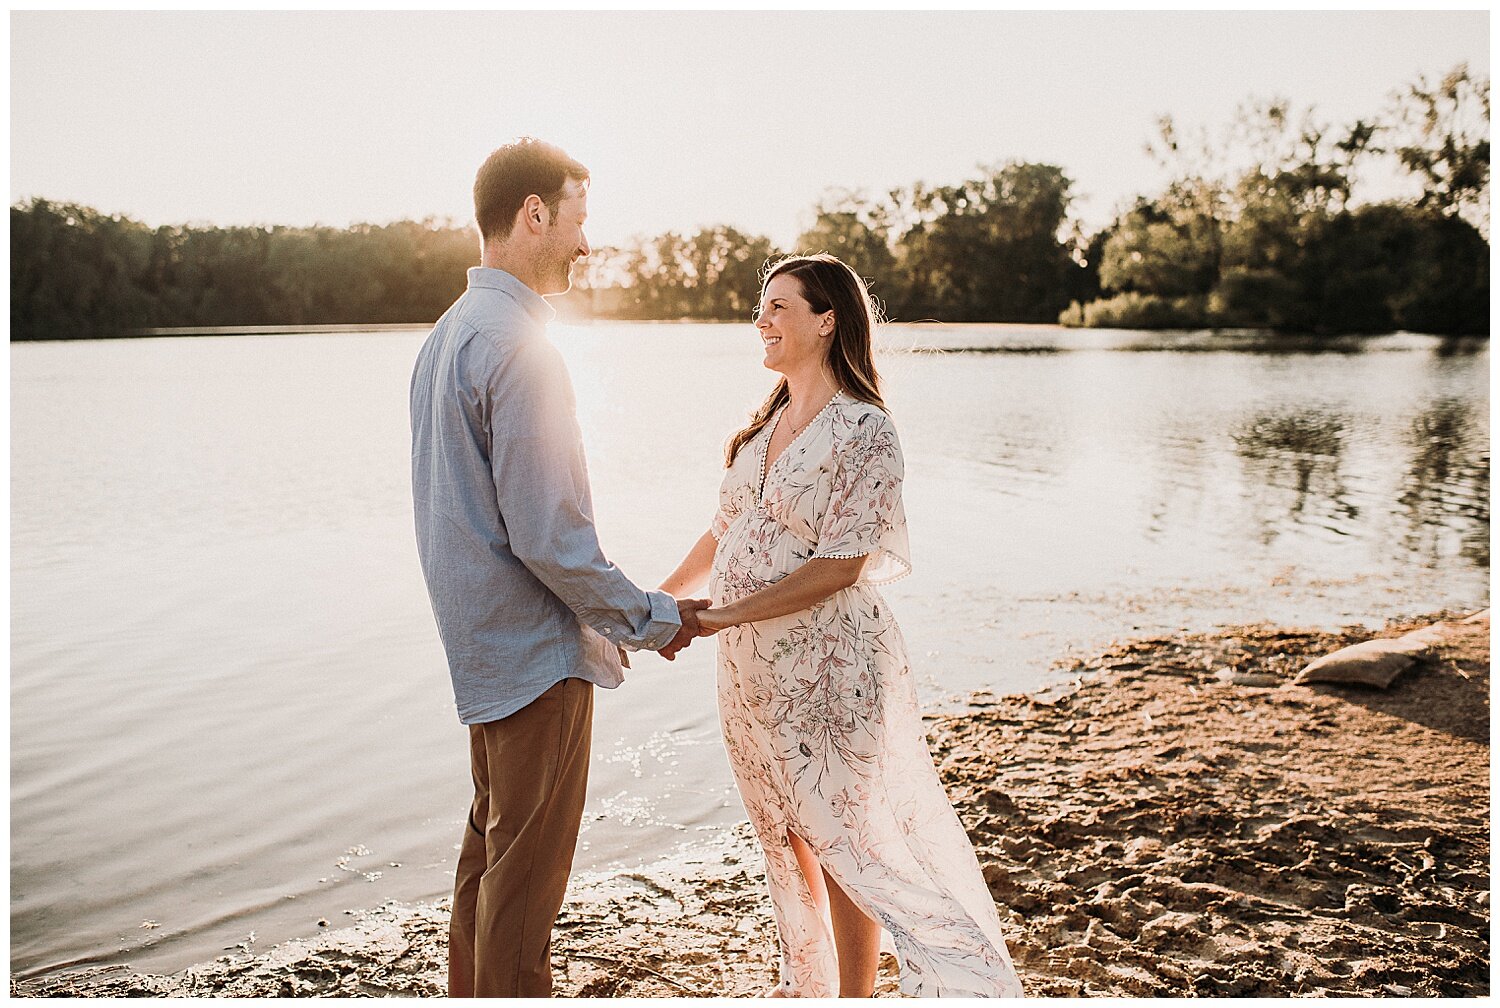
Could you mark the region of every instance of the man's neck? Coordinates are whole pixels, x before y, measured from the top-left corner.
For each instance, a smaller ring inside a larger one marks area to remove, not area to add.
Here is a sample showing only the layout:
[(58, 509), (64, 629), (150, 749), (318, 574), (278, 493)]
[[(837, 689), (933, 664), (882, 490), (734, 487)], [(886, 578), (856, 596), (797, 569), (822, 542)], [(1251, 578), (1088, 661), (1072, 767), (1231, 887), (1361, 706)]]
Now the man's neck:
[(487, 246), (482, 249), (480, 266), (488, 268), (502, 270), (510, 274), (533, 291), (538, 290), (538, 279), (529, 262), (514, 250), (503, 246)]

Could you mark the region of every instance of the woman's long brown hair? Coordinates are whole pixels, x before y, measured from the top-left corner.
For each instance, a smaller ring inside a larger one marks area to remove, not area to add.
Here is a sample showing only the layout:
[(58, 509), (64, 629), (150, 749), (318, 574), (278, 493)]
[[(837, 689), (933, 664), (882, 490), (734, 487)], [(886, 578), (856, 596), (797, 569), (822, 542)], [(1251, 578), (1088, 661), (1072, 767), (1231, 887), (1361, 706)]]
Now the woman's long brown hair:
[[(878, 309), (862, 279), (847, 265), (832, 255), (820, 253), (815, 255), (789, 256), (770, 264), (762, 282), (761, 299), (769, 282), (777, 276), (788, 275), (795, 279), (814, 313), (835, 312), (834, 329), (827, 362), (839, 389), (856, 399), (884, 408), (879, 389), (879, 377), (873, 362), (872, 335), (878, 320)], [(784, 375), (771, 393), (751, 417), (750, 424), (730, 438), (726, 451), (726, 467), (732, 465), (740, 449), (764, 428), (779, 409), (789, 401), (789, 388)]]

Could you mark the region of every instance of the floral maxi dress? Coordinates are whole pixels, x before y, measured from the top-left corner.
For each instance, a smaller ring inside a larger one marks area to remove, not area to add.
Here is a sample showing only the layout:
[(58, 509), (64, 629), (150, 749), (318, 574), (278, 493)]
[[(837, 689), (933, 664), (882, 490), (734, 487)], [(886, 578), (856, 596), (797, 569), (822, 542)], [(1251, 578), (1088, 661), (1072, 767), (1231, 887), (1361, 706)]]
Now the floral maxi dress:
[(720, 507), (710, 530), (718, 542), (710, 591), (715, 606), (734, 602), (781, 579), (811, 558), (869, 556), (858, 583), (801, 612), (728, 629), (719, 635), (718, 698), (726, 747), (741, 795), (765, 855), (779, 938), (783, 993), (806, 997), (836, 996), (839, 980), (831, 930), (815, 906), (786, 834), (793, 831), (813, 849), (821, 865), (859, 907), (891, 935), (900, 962), (902, 993), (920, 996), (1021, 996), (1022, 992), (972, 846), (941, 785), (928, 750), (902, 636), (877, 586), (910, 573), (909, 550), (900, 490), (904, 466), (895, 430), (883, 411), (839, 392), (766, 470), (765, 456), (775, 422), (742, 447), (721, 486)]

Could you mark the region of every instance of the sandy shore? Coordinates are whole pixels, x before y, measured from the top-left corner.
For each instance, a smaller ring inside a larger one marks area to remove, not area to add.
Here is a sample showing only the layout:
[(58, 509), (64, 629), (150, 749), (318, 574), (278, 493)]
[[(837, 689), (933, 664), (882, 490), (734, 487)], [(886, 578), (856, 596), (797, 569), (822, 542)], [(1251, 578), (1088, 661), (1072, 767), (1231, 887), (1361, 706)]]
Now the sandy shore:
[[(1332, 634), (1258, 626), (1128, 642), (1068, 667), (1070, 684), (1028, 697), (975, 696), (970, 714), (932, 719), (930, 738), (947, 787), (972, 836), (1029, 995), (1289, 995), (1476, 996), (1489, 994), (1489, 624), (1461, 624), (1440, 650), (1385, 691), (1340, 686), (1292, 687), (1289, 680), (1309, 659), (1373, 635), (1360, 627)], [(756, 849), (744, 829), (629, 874), (576, 877), (554, 946), (559, 996), (697, 996), (758, 994), (774, 982), (774, 935)], [(438, 995), (443, 989), (447, 911), (442, 901), (431, 905), (386, 905), (264, 954), (228, 956), (164, 977), (113, 966), (12, 984), (12, 994), (38, 996), (215, 995)], [(1394, 636), (1453, 613), (1396, 621), (1373, 636)], [(895, 959), (885, 956), (878, 992), (895, 994)]]

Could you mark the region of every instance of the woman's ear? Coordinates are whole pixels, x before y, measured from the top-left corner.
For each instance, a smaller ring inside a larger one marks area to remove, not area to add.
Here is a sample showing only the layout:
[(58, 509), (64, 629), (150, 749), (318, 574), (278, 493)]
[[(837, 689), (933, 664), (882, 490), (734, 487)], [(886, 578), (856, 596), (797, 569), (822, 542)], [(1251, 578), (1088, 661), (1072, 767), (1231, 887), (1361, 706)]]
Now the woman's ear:
[(823, 337), (830, 336), (834, 330), (836, 324), (836, 320), (832, 311), (826, 313), (823, 321), (820, 325), (819, 337)]

